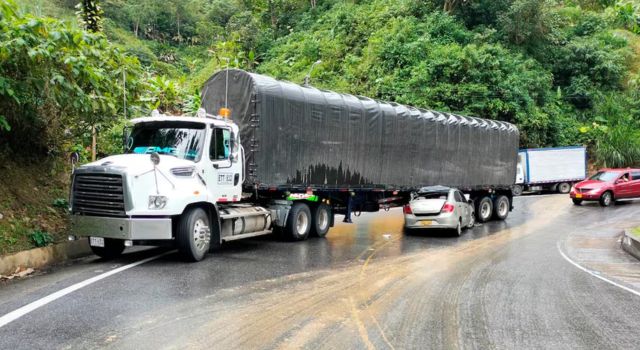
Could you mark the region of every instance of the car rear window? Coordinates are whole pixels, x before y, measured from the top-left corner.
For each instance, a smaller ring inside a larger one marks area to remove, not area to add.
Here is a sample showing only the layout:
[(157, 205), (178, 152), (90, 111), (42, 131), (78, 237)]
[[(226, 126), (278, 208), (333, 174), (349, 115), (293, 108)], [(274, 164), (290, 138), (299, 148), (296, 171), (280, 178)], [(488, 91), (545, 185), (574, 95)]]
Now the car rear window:
[(448, 197), (448, 193), (446, 192), (434, 192), (430, 193), (418, 193), (417, 198), (432, 199), (447, 199)]

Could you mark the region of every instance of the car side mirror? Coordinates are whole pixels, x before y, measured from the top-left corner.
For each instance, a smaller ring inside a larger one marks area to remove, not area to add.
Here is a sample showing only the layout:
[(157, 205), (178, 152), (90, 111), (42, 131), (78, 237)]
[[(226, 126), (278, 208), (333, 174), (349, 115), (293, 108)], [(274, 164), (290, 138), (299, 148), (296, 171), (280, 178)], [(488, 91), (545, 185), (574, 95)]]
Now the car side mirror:
[(468, 204), (473, 205), (474, 203), (475, 202), (471, 199), (470, 198), (467, 202)]

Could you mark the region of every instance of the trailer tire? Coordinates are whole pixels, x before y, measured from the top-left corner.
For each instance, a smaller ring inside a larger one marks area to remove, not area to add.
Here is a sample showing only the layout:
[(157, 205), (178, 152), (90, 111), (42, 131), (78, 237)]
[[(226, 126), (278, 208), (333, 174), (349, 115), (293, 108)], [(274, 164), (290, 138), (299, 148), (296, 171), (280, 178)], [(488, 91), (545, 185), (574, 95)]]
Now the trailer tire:
[(331, 225), (331, 207), (325, 204), (321, 203), (315, 209), (313, 213), (312, 222), (310, 233), (310, 236), (315, 237), (325, 237), (329, 230)]
[(288, 215), (285, 230), (286, 238), (292, 241), (301, 241), (307, 239), (312, 225), (312, 219), (311, 212), (308, 205), (303, 202), (295, 202), (292, 206)]
[(490, 220), (493, 214), (493, 202), (490, 197), (486, 196), (479, 199), (481, 200), (476, 201), (476, 210), (475, 210), (477, 221), (481, 223), (484, 223)]
[(105, 238), (105, 247), (96, 247), (92, 246), (90, 247), (94, 254), (104, 259), (108, 260), (113, 259), (121, 255), (125, 248), (124, 241), (119, 239), (115, 239)]
[(518, 196), (522, 195), (523, 190), (523, 186), (519, 185), (514, 185), (512, 188), (512, 192), (513, 196)]
[(571, 184), (566, 182), (564, 182), (559, 184), (558, 184), (556, 188), (559, 193), (566, 194), (570, 192), (571, 188)]
[(185, 261), (194, 262), (202, 260), (210, 248), (210, 241), (211, 237), (210, 228), (210, 220), (204, 209), (195, 207), (187, 210), (180, 216), (176, 234), (176, 240), (178, 245), (178, 249), (181, 256)]
[(510, 202), (508, 197), (504, 195), (498, 195), (494, 201), (493, 215), (494, 219), (499, 220), (504, 220), (508, 217), (510, 206)]

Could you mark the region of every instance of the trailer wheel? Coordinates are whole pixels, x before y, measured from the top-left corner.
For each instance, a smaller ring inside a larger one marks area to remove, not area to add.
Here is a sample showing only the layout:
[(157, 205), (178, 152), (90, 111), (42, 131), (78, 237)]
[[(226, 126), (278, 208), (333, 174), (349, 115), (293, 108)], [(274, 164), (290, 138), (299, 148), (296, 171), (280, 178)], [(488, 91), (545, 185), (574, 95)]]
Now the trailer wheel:
[(315, 208), (312, 219), (312, 224), (310, 232), (310, 235), (314, 237), (324, 237), (328, 232), (330, 228), (331, 220), (331, 207), (325, 204), (320, 204)]
[(104, 239), (105, 247), (98, 247), (92, 246), (90, 247), (94, 254), (101, 258), (109, 260), (117, 257), (121, 255), (125, 248), (124, 241), (119, 239), (114, 239), (106, 238)]
[(518, 196), (522, 195), (523, 189), (524, 188), (520, 185), (514, 185), (512, 188), (512, 192), (513, 196)]
[(493, 214), (493, 203), (490, 197), (486, 196), (480, 199), (480, 200), (476, 202), (476, 217), (478, 222), (482, 223), (486, 222), (490, 220)]
[(503, 195), (498, 195), (500, 196), (497, 196), (494, 202), (494, 206), (493, 215), (496, 220), (504, 220), (508, 217), (510, 206), (510, 202), (507, 196)]
[(176, 237), (179, 253), (185, 261), (195, 262), (203, 259), (209, 250), (211, 237), (209, 217), (203, 209), (199, 208), (192, 208), (183, 213), (179, 220)]
[(571, 189), (571, 185), (569, 183), (565, 182), (564, 182), (557, 185), (557, 191), (560, 193), (564, 194), (569, 193)]
[(307, 204), (302, 202), (298, 202), (293, 204), (288, 216), (285, 230), (287, 238), (292, 241), (301, 241), (307, 239), (312, 226), (312, 219), (310, 210)]

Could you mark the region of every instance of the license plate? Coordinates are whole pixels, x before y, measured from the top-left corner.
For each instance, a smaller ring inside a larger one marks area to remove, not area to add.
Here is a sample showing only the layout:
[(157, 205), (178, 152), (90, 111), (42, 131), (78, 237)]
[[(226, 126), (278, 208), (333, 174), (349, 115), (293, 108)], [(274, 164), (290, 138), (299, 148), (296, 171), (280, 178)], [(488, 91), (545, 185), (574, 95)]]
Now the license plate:
[(103, 247), (105, 246), (105, 242), (104, 238), (100, 237), (90, 237), (90, 246), (99, 247)]
[(582, 198), (582, 194), (580, 193), (576, 193), (575, 197), (578, 199)]
[(423, 226), (430, 226), (433, 222), (430, 220), (426, 220), (424, 221), (420, 221), (420, 224)]

